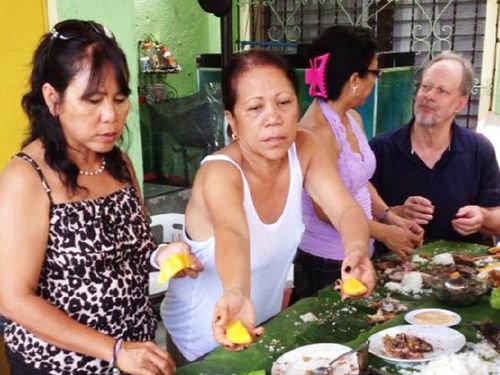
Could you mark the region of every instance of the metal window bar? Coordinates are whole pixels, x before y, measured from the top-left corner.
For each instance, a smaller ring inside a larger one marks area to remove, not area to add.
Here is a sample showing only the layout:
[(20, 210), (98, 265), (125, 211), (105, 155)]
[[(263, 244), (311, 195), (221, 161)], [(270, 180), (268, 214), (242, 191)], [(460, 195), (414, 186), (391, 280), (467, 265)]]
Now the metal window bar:
[(308, 43), (324, 29), (334, 24), (343, 24), (362, 25), (371, 27), (384, 50), (400, 52), (412, 51), (416, 52), (415, 65), (416, 71), (420, 70), (423, 64), (433, 55), (447, 49), (451, 49), (471, 59), (476, 72), (475, 88), (472, 93), (466, 112), (458, 116), (458, 122), (472, 128), (476, 126), (479, 96), (480, 92), (479, 88), (486, 7), (486, 1), (472, 0), (342, 0), (238, 0), (240, 4), (251, 3), (251, 42), (273, 41), (272, 48), (277, 48), (288, 53), (297, 53), (293, 43)]

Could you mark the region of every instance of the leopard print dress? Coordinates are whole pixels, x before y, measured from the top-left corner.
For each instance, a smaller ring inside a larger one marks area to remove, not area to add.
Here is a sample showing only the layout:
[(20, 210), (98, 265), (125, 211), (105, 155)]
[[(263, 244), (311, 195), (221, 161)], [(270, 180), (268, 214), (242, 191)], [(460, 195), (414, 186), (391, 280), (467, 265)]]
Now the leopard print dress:
[[(126, 340), (140, 341), (153, 340), (155, 331), (156, 321), (148, 296), (148, 260), (154, 244), (149, 227), (142, 212), (134, 187), (128, 186), (104, 197), (76, 202), (53, 203), (49, 187), (38, 165), (27, 154), (15, 155), (31, 163), (39, 174), (50, 201), (50, 224), (47, 249), (39, 283), (38, 294), (77, 321), (105, 334)], [(66, 375), (113, 374), (108, 362), (58, 348), (42, 340), (17, 323), (9, 321), (5, 330), (5, 342), (10, 353), (25, 363), (48, 374)]]

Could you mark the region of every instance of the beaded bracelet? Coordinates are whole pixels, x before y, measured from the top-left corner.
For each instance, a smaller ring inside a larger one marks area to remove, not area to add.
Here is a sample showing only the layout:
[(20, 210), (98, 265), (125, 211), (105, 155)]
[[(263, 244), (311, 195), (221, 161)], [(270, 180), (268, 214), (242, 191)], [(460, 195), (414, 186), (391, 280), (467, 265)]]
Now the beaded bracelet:
[(110, 366), (111, 368), (115, 368), (116, 366), (116, 361), (118, 353), (121, 349), (122, 347), (123, 339), (120, 338), (115, 341), (113, 349), (112, 358), (110, 362)]
[(384, 222), (386, 220), (390, 210), (391, 210), (391, 207), (387, 207), (380, 216), (379, 219), (380, 222)]

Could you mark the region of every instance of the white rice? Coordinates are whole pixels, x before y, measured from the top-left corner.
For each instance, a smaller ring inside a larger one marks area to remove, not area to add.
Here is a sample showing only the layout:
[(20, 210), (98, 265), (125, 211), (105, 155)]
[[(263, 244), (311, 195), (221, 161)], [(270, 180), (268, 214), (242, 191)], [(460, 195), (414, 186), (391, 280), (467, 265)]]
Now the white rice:
[(418, 254), (416, 254), (412, 256), (411, 261), (413, 263), (418, 263), (416, 264), (423, 263), (427, 263), (428, 261), (428, 259), (422, 257)]
[(305, 323), (315, 321), (319, 320), (318, 319), (312, 312), (308, 312), (304, 314), (299, 316), (300, 319)]
[(500, 356), (489, 343), (483, 341), (477, 344), (468, 343), (462, 353), (446, 355), (427, 363), (416, 365), (401, 365), (398, 373), (401, 375), (412, 375), (416, 374), (425, 375), (500, 375)]
[(422, 288), (423, 286), (422, 275), (418, 272), (407, 272), (403, 277), (400, 283), (394, 282), (387, 282), (384, 286), (387, 290), (395, 291), (407, 294), (418, 294), (423, 292)]
[(438, 254), (433, 257), (432, 260), (432, 264), (437, 265), (448, 265), (455, 264), (453, 257), (450, 253), (441, 253), (443, 254)]

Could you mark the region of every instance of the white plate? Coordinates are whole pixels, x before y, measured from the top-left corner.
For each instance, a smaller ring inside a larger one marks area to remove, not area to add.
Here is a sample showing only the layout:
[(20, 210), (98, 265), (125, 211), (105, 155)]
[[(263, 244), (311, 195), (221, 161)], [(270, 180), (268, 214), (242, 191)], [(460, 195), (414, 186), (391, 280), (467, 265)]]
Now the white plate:
[(405, 319), (408, 323), (418, 325), (446, 326), (453, 326), (459, 324), (462, 318), (455, 312), (443, 309), (433, 308), (428, 308), (426, 309), (422, 309), (414, 310), (409, 312), (405, 315)]
[[(303, 375), (307, 372), (321, 366), (327, 366), (331, 360), (342, 354), (351, 350), (351, 348), (345, 345), (330, 343), (321, 343), (317, 344), (313, 344), (300, 347), (286, 353), (279, 357), (274, 363), (271, 370), (271, 375)], [(357, 363), (355, 365), (357, 369)]]
[[(466, 339), (464, 335), (453, 329), (442, 326), (416, 325), (403, 325), (390, 328), (377, 332), (369, 338), (370, 345), (369, 350), (372, 354), (387, 360), (395, 362), (423, 362), (438, 358), (444, 355), (456, 353), (465, 345)], [(384, 335), (394, 336), (399, 333), (404, 333), (418, 337), (430, 343), (433, 347), (433, 351), (429, 353), (424, 353), (423, 358), (417, 359), (403, 359), (393, 357), (385, 351), (383, 340)]]

